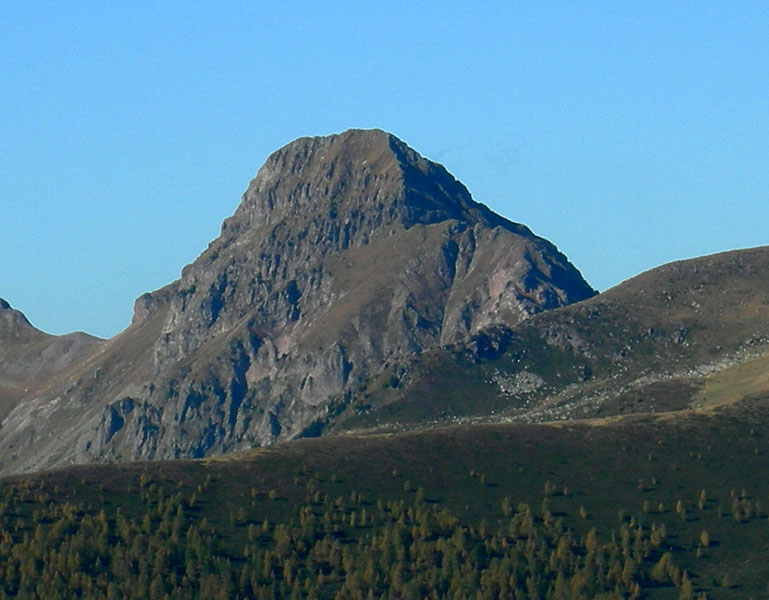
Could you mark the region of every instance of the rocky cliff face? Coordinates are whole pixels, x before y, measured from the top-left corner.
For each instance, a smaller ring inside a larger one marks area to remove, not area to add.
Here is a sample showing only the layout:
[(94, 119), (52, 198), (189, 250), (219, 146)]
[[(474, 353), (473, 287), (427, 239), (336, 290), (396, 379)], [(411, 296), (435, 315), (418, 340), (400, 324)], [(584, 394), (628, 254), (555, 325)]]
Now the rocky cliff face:
[(581, 300), (595, 293), (555, 246), (475, 202), (466, 189), (440, 165), (427, 160), (385, 131), (354, 131), (334, 136), (298, 139), (270, 156), (248, 188), (236, 213), (223, 224), (220, 237), (171, 285), (137, 299), (133, 324), (101, 350), (97, 361), (78, 365), (59, 386), (23, 399), (0, 425), (0, 467), (7, 472), (72, 462), (205, 456), (317, 432), (347, 405), (373, 376), (424, 351), (466, 339), (488, 324), (515, 324), (534, 314)]

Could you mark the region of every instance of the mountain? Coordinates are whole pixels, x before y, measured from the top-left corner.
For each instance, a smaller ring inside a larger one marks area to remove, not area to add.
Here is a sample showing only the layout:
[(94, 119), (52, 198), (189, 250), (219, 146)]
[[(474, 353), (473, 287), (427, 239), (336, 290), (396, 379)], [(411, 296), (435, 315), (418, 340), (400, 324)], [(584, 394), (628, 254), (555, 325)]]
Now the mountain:
[(338, 136), (299, 139), (269, 157), (216, 241), (171, 284), (137, 299), (131, 327), (109, 341), (79, 333), (55, 338), (35, 329), (23, 314), (0, 299), (0, 562), (6, 566), (0, 596), (21, 598), (85, 595), (115, 597), (375, 597), (704, 598), (758, 598), (767, 591), (765, 572), (769, 435), (769, 246), (663, 264), (597, 296), (553, 245), (473, 201), (461, 183), (386, 132), (352, 130)]
[(494, 326), (512, 327), (539, 313), (592, 297), (595, 292), (554, 245), (474, 201), (465, 187), (439, 165), (424, 158), (390, 133), (353, 130), (334, 136), (297, 139), (270, 156), (249, 185), (235, 214), (224, 222), (220, 236), (171, 284), (136, 300), (133, 323), (123, 333), (99, 345), (98, 352), (38, 377), (40, 384), (14, 396), (0, 425), (0, 473), (33, 470), (76, 462), (198, 457), (319, 433), (356, 405), (373, 380), (441, 347), (460, 344)]
[(483, 420), (528, 422), (602, 418), (635, 413), (660, 413), (690, 409), (705, 410), (769, 392), (769, 246), (723, 253), (667, 264), (642, 274), (588, 300), (536, 315), (514, 326), (492, 326), (476, 334), (470, 341), (426, 353), (394, 372), (385, 374), (364, 392), (365, 404), (344, 414), (334, 423), (337, 430), (400, 430), (421, 423)]
[(24, 314), (12, 308), (8, 302), (0, 298), (0, 422), (15, 407), (18, 400), (25, 395), (38, 393), (42, 384), (96, 353), (103, 343), (102, 340), (81, 332), (60, 336), (52, 336), (44, 333), (32, 326)]

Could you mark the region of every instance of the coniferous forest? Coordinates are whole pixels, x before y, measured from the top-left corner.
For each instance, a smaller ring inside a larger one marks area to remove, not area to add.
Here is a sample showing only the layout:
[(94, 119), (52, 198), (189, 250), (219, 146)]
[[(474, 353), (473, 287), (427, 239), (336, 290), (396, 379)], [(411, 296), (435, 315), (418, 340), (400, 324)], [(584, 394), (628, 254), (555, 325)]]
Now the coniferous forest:
[[(235, 458), (74, 468), (0, 481), (0, 598), (375, 598), (675, 599), (764, 598), (769, 580), (755, 565), (765, 555), (769, 533), (769, 488), (761, 476), (767, 440), (756, 428), (738, 440), (739, 421), (701, 419), (685, 428), (669, 423), (634, 424), (634, 430), (646, 433), (633, 443), (620, 428), (473, 427), (390, 437), (320, 439), (255, 451)], [(723, 457), (732, 451), (742, 458), (744, 469), (736, 472)]]
[(348, 496), (331, 497), (309, 481), (306, 499), (285, 522), (272, 523), (259, 517), (256, 505), (247, 502), (234, 514), (230, 514), (231, 534), (221, 540), (216, 527), (199, 515), (194, 498), (150, 484), (140, 494), (141, 500), (132, 514), (97, 512), (83, 504), (53, 503), (41, 491), (18, 489), (3, 498), (0, 560), (4, 566), (2, 597), (85, 598), (395, 598), (541, 598), (551, 600), (586, 598), (639, 598), (645, 586), (677, 587), (681, 598), (694, 598), (692, 584), (665, 549), (666, 527), (651, 520), (644, 526), (632, 519), (620, 523), (610, 536), (599, 536), (594, 527), (580, 536), (562, 518), (553, 515), (545, 498), (540, 511), (504, 498), (495, 525), (462, 523), (452, 512), (427, 499), (421, 487), (407, 500), (376, 502), (353, 490)]

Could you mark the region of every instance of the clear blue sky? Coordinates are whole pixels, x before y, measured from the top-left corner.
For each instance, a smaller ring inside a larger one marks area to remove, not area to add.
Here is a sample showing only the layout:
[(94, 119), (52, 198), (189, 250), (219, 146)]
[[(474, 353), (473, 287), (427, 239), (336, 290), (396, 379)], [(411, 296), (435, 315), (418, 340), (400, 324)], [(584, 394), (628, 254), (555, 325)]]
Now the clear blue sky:
[(129, 325), (134, 297), (170, 282), (218, 235), (220, 222), (234, 211), (246, 186), (268, 154), (298, 136), (334, 133), (355, 126), (390, 130), (425, 155), (444, 164), (484, 204), (557, 243), (594, 286), (602, 290), (653, 266), (676, 259), (769, 242), (769, 2), (343, 2), (23, 2), (4, 0), (0, 16), (0, 294), (50, 334), (82, 329), (107, 338)]

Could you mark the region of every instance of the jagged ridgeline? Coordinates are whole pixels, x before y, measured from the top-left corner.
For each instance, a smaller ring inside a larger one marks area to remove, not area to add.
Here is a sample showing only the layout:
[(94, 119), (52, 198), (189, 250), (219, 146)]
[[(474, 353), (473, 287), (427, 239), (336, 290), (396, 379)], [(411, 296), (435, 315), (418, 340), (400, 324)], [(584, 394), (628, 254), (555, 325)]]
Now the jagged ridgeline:
[(554, 245), (474, 201), (467, 189), (441, 166), (428, 160), (386, 132), (353, 130), (339, 135), (298, 139), (271, 155), (248, 187), (235, 214), (223, 223), (221, 234), (196, 261), (184, 268), (180, 280), (137, 299), (132, 326), (110, 341), (82, 344), (77, 360), (38, 378), (18, 378), (4, 386), (0, 468), (5, 473), (49, 467), (75, 462), (198, 457), (324, 432), (378, 375), (429, 350), (467, 340), (483, 328), (495, 325), (512, 326), (535, 314), (590, 297), (595, 292)]

